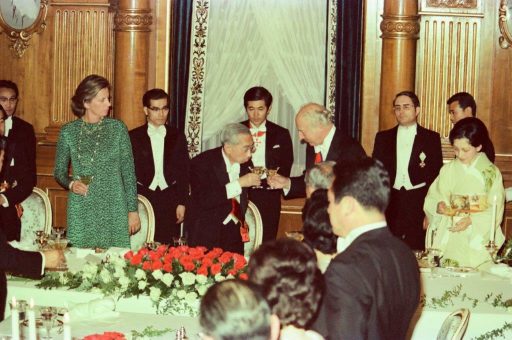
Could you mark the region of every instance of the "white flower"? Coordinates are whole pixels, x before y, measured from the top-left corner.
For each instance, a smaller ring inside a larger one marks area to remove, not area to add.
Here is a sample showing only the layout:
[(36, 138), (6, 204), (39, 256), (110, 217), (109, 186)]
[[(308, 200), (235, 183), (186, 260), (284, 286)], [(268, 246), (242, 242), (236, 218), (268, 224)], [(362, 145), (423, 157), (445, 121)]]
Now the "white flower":
[(60, 272), (59, 275), (59, 283), (63, 285), (66, 285), (68, 282), (69, 281), (66, 275), (64, 274), (66, 273)]
[(161, 281), (168, 287), (170, 287), (172, 283), (174, 278), (172, 274), (167, 273), (162, 276)]
[(186, 294), (187, 293), (183, 290), (178, 290), (176, 294), (179, 299), (181, 299), (185, 298)]
[(113, 274), (114, 277), (119, 278), (125, 275), (124, 269), (121, 267), (115, 267), (115, 270)]
[(203, 275), (197, 275), (196, 278), (196, 282), (199, 284), (205, 284), (207, 281), (207, 277)]
[(197, 291), (200, 296), (203, 296), (206, 292), (208, 288), (208, 286), (204, 285), (202, 285), (197, 287)]
[(145, 279), (146, 277), (146, 273), (142, 269), (138, 268), (135, 273), (135, 278), (138, 280)]
[(97, 287), (92, 287), (94, 288), (91, 288), (90, 292), (95, 293), (101, 293), (101, 289)]
[(150, 287), (150, 296), (151, 300), (156, 301), (158, 301), (160, 297), (161, 293), (161, 290), (159, 288), (155, 287)]
[(119, 278), (119, 281), (118, 281), (121, 286), (122, 289), (125, 290), (127, 289), (130, 283), (130, 279), (128, 277), (124, 276), (123, 276)]
[(226, 278), (222, 275), (219, 273), (220, 274), (216, 274), (214, 277), (215, 281), (217, 282), (224, 281)]
[(111, 277), (110, 272), (106, 269), (102, 269), (99, 275), (101, 279), (104, 283), (108, 283), (111, 282)]
[(197, 300), (198, 297), (196, 293), (194, 292), (191, 292), (187, 293), (185, 297), (185, 301), (189, 302), (193, 302)]
[(147, 285), (147, 281), (143, 280), (142, 280), (138, 282), (138, 286), (139, 290), (144, 290)]
[(235, 277), (231, 274), (230, 274), (225, 278), (228, 279), (234, 279)]
[(162, 278), (163, 274), (161, 270), (157, 270), (153, 271), (152, 275), (156, 280), (160, 280)]
[(186, 272), (180, 274), (179, 275), (181, 278), (184, 286), (189, 286), (194, 284), (196, 279), (196, 275), (192, 273)]
[(93, 264), (87, 263), (86, 263), (83, 268), (83, 276), (82, 274), (83, 279), (88, 280), (92, 279), (96, 276), (97, 272), (97, 266)]

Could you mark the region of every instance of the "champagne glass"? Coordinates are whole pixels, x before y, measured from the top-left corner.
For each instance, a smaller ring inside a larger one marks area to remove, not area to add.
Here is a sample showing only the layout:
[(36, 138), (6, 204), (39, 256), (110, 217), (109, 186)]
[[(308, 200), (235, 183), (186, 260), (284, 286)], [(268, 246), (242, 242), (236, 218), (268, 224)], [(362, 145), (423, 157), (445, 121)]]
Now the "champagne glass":
[(58, 239), (62, 238), (63, 234), (64, 235), (66, 228), (65, 226), (53, 226), (52, 228), (55, 233), (56, 234)]
[(82, 182), (82, 183), (86, 185), (90, 185), (94, 177), (93, 175), (79, 175), (78, 178), (78, 180)]
[[(249, 168), (252, 174), (253, 173), (257, 175), (261, 178), (266, 172), (266, 171), (265, 167), (261, 166), (254, 166), (253, 168)], [(264, 188), (260, 185), (258, 186), (253, 186), (253, 188)]]
[(53, 339), (51, 336), (51, 329), (53, 328), (56, 317), (57, 316), (56, 309), (52, 307), (44, 307), (46, 308), (42, 308), (40, 313), (43, 326), (45, 328), (46, 332), (46, 337), (42, 337), (42, 339)]
[[(272, 177), (276, 175), (277, 174), (280, 167), (275, 168), (277, 169), (266, 169), (266, 171), (267, 179)], [(273, 188), (268, 185), (267, 188), (269, 190), (273, 190)]]

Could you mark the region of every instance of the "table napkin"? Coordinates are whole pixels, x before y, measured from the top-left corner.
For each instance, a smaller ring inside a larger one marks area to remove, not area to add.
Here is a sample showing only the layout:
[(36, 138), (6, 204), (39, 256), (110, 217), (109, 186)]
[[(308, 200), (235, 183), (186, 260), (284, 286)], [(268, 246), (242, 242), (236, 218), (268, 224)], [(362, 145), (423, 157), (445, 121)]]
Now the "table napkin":
[(119, 312), (115, 312), (115, 303), (114, 299), (110, 298), (99, 298), (91, 301), (87, 303), (79, 303), (69, 307), (70, 319), (74, 322), (78, 320), (87, 320), (96, 319), (94, 320), (109, 318), (114, 318), (119, 316)]
[(512, 267), (510, 267), (502, 263), (500, 264), (495, 264), (489, 267), (488, 267), (487, 271), (495, 275), (506, 278), (512, 278)]

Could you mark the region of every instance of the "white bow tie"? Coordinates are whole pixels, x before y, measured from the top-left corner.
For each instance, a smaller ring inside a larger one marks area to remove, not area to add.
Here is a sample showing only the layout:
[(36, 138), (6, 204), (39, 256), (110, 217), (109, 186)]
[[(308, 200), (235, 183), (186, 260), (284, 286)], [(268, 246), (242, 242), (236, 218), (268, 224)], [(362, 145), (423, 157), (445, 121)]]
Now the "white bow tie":
[(158, 126), (160, 127), (156, 127), (149, 125), (148, 126), (148, 134), (150, 137), (154, 137), (159, 136), (165, 137), (166, 133), (166, 129), (164, 125)]

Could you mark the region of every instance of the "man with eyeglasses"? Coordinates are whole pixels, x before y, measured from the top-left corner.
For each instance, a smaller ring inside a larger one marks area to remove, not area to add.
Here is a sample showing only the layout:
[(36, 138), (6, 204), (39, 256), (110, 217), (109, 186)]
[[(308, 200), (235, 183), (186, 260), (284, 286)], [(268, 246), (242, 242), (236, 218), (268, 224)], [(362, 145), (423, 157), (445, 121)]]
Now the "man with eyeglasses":
[(252, 135), (248, 126), (236, 123), (225, 125), (220, 134), (222, 146), (204, 152), (192, 159), (190, 175), (191, 189), (191, 203), (186, 222), (189, 244), (193, 246), (204, 246), (208, 248), (220, 247), (224, 250), (244, 254), (243, 242), (248, 241), (248, 231), (245, 226), (244, 218), (248, 203), (248, 187), (260, 186), (260, 176), (249, 172), (249, 161), (255, 149)]
[(404, 91), (397, 94), (393, 102), (393, 109), (398, 125), (391, 129), (378, 132), (375, 138), (373, 153), (373, 157), (381, 161), (389, 174), (391, 187), (391, 193), (389, 205), (386, 211), (386, 219), (392, 233), (406, 243), (413, 249), (424, 249), (425, 232), (423, 228), (424, 213), (423, 208), (424, 199), (431, 184), (438, 175), (442, 164), (442, 153), (440, 135), (436, 132), (421, 127), (417, 122), (417, 118), (420, 112), (420, 103), (416, 94), (410, 91)]
[(173, 237), (180, 237), (180, 225), (184, 220), (189, 189), (189, 159), (186, 141), (184, 134), (166, 124), (168, 120), (170, 99), (167, 93), (161, 89), (153, 89), (146, 92), (142, 98), (143, 110), (147, 119), (147, 123), (129, 132), (132, 145), (137, 181), (137, 189), (138, 193), (148, 198), (152, 205), (155, 213), (155, 231), (154, 240), (162, 243), (171, 244)]
[(15, 240), (20, 240), (22, 209), (20, 203), (26, 199), (32, 192), (37, 180), (36, 173), (36, 140), (33, 126), (27, 122), (19, 118), (14, 116), (17, 106), (19, 98), (19, 91), (17, 85), (13, 82), (9, 80), (0, 80), (0, 104), (6, 112), (5, 127), (4, 134), (7, 138), (7, 147), (4, 158), (4, 165), (0, 177), (0, 226), (8, 241)]

